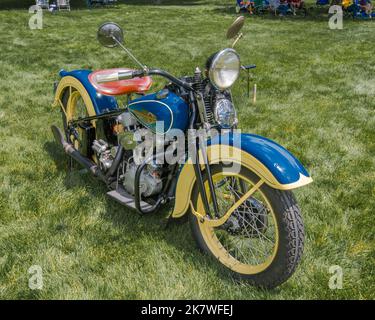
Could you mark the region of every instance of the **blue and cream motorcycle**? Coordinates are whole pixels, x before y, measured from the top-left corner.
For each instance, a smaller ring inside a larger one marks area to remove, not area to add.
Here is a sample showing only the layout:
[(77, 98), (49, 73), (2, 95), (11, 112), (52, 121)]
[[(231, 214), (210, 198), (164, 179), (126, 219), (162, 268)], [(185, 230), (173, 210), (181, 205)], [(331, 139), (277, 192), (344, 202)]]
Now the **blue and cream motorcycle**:
[[(233, 47), (242, 36), (240, 31), (245, 20), (240, 16), (228, 29), (227, 38), (234, 39), (232, 47), (221, 50), (209, 57), (202, 72), (198, 67), (190, 76), (176, 77), (163, 70), (146, 67), (124, 46), (123, 31), (116, 23), (105, 23), (98, 29), (98, 41), (106, 47), (121, 47), (140, 68), (136, 69), (125, 68), (93, 71), (88, 70), (60, 71), (61, 80), (55, 85), (55, 105), (60, 107), (63, 120), (63, 131), (55, 126), (51, 127), (56, 140), (70, 157), (88, 170), (108, 187), (108, 196), (143, 215), (157, 212), (161, 207), (171, 204), (170, 219), (177, 219), (187, 215), (194, 238), (201, 249), (214, 257), (237, 277), (259, 287), (270, 288), (280, 285), (292, 275), (301, 258), (304, 240), (304, 229), (299, 206), (290, 190), (309, 184), (312, 180), (308, 173), (298, 160), (284, 148), (271, 140), (254, 134), (241, 134), (237, 128), (238, 121), (230, 89), (237, 79), (242, 68), (239, 56)], [(169, 82), (163, 89), (149, 94), (153, 76), (166, 78)], [(124, 96), (127, 100), (121, 107), (115, 96)]]

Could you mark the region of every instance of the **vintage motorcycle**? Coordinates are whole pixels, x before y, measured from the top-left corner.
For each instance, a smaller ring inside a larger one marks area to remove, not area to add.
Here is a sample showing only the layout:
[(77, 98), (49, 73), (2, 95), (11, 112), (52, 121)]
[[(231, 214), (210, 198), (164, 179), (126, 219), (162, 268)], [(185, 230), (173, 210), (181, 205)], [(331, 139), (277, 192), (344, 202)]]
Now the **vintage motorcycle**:
[[(243, 17), (238, 17), (227, 31), (227, 38), (234, 40), (232, 47), (215, 52), (207, 61), (203, 72), (197, 67), (193, 75), (178, 78), (163, 70), (146, 67), (124, 45), (123, 31), (116, 23), (104, 23), (98, 30), (98, 42), (107, 47), (121, 47), (140, 68), (135, 70), (126, 68), (92, 71), (88, 70), (60, 71), (61, 80), (55, 84), (55, 105), (61, 107), (64, 130), (51, 126), (55, 139), (69, 156), (106, 184), (109, 190), (107, 194), (121, 204), (142, 214), (152, 213), (169, 203), (173, 206), (169, 219), (180, 218), (188, 213), (192, 233), (199, 247), (214, 257), (237, 276), (258, 287), (271, 288), (280, 285), (292, 275), (302, 255), (304, 238), (304, 229), (299, 207), (290, 190), (309, 184), (312, 180), (308, 173), (298, 160), (283, 147), (268, 139), (254, 134), (241, 134), (237, 129), (237, 116), (230, 89), (239, 76), (242, 67), (239, 56), (233, 47), (242, 36)], [(153, 93), (148, 93), (152, 84), (152, 76), (165, 77), (169, 82), (163, 89)], [(125, 105), (120, 107), (118, 100), (114, 98), (120, 94), (127, 98)]]

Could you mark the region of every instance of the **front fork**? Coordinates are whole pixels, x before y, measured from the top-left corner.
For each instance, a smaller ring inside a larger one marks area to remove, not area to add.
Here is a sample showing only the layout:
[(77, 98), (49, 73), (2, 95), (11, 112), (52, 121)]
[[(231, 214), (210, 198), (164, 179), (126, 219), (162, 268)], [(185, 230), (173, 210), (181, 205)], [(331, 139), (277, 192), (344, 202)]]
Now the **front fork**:
[[(210, 198), (212, 200), (213, 212), (213, 217), (219, 217), (219, 212), (216, 194), (212, 178), (211, 169), (209, 165), (207, 152), (206, 145), (199, 136), (194, 133), (192, 141), (193, 145), (191, 149), (194, 154), (193, 161), (193, 165), (197, 183), (199, 193), (200, 193), (205, 211), (206, 215), (212, 216), (204, 181), (202, 171), (205, 169), (209, 190)], [(193, 111), (191, 117), (190, 129), (194, 129), (195, 127), (196, 114), (197, 106), (195, 102), (196, 100), (193, 93), (190, 93), (190, 98)], [(200, 150), (203, 162), (203, 170), (200, 163), (199, 152)]]
[[(205, 186), (202, 173), (205, 169), (209, 190), (210, 198), (212, 201), (213, 209), (213, 213), (215, 217), (219, 217), (219, 211), (218, 207), (216, 194), (212, 178), (211, 169), (208, 162), (208, 158), (205, 144), (199, 138), (195, 138), (194, 146), (195, 160), (193, 165), (197, 181), (198, 189), (202, 199), (206, 215), (212, 216)], [(200, 164), (199, 157), (199, 150), (201, 151), (201, 155), (203, 159), (203, 170)]]

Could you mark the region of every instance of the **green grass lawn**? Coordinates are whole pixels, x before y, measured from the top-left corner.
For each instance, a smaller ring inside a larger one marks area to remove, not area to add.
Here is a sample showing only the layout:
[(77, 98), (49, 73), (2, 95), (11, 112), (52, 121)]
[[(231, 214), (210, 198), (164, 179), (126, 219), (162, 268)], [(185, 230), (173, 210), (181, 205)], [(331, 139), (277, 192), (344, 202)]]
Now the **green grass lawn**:
[[(344, 30), (329, 30), (327, 20), (308, 19), (248, 18), (244, 30), (245, 36), (237, 47), (244, 63), (255, 63), (258, 67), (253, 73), (253, 80), (258, 86), (258, 101), (254, 106), (246, 95), (246, 79), (244, 74), (233, 89), (241, 130), (266, 136), (284, 145), (300, 159), (314, 177), (314, 183), (295, 192), (302, 210), (306, 229), (306, 246), (302, 262), (294, 275), (287, 283), (272, 291), (258, 290), (244, 283), (237, 283), (215, 262), (199, 252), (191, 236), (188, 224), (175, 224), (165, 229), (166, 210), (153, 216), (141, 217), (105, 197), (106, 188), (88, 175), (77, 171), (66, 173), (67, 159), (54, 142), (50, 129), (51, 124), (61, 124), (59, 111), (52, 108), (53, 88), (59, 69), (124, 67), (133, 65), (120, 51), (101, 48), (96, 40), (96, 30), (100, 23), (111, 19), (124, 26), (127, 44), (138, 58), (149, 65), (165, 69), (176, 75), (192, 74), (196, 66), (203, 66), (206, 58), (213, 52), (230, 44), (223, 35), (235, 16), (232, 1), (226, 0), (223, 5), (206, 2), (193, 5), (122, 5), (116, 9), (81, 10), (44, 16), (44, 30), (28, 30), (29, 15), (26, 10), (0, 11), (0, 297), (4, 299), (110, 299), (186, 299), (375, 299), (375, 243), (374, 239), (375, 177), (375, 23), (371, 21), (344, 21)], [(41, 265), (45, 283), (42, 290), (30, 290), (28, 286), (28, 268), (33, 265)], [(333, 264), (343, 267), (343, 288), (339, 290), (328, 289), (329, 269)], [(163, 81), (158, 81), (155, 87), (160, 87)]]

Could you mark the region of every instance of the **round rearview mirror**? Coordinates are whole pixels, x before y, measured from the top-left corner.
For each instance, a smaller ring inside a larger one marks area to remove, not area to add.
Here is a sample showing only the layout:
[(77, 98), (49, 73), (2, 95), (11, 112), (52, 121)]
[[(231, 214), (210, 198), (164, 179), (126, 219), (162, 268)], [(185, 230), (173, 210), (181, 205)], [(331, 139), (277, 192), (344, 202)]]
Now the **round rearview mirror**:
[(232, 39), (238, 35), (244, 24), (245, 20), (244, 16), (240, 16), (234, 21), (227, 31), (226, 37), (228, 38), (226, 39)]
[(118, 46), (119, 43), (123, 43), (124, 39), (123, 34), (123, 30), (118, 24), (110, 22), (109, 23), (105, 23), (100, 26), (97, 33), (97, 37), (100, 44), (106, 47), (112, 48)]

